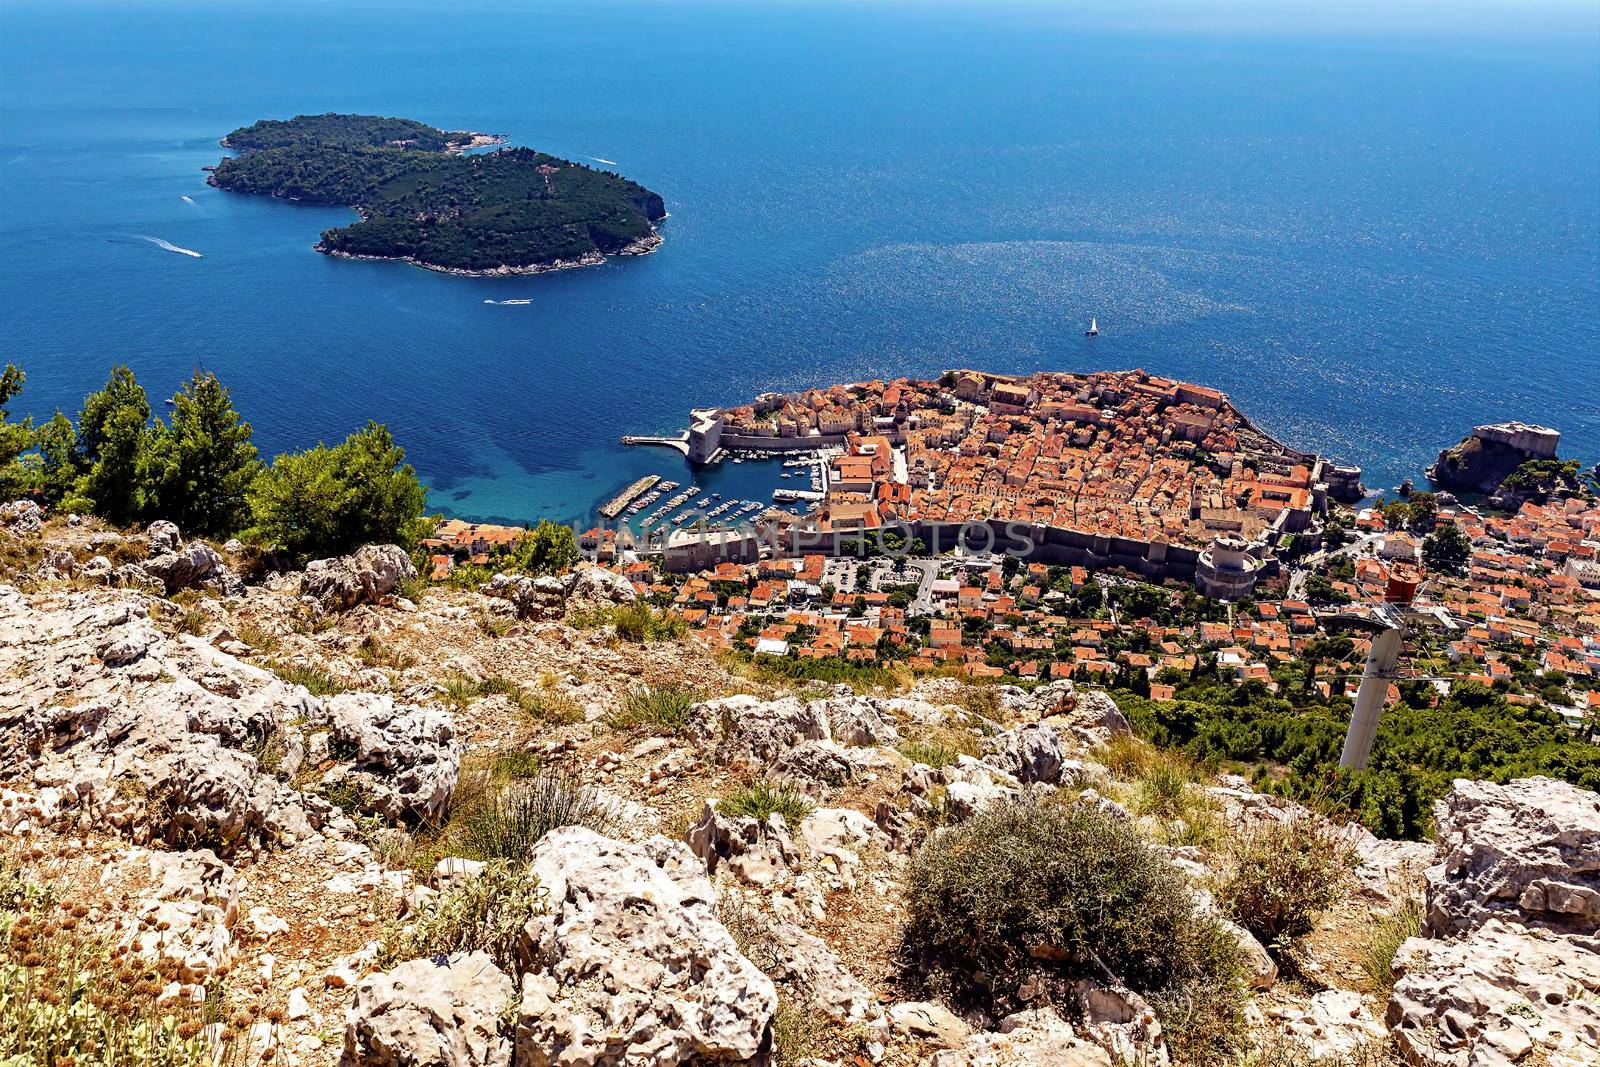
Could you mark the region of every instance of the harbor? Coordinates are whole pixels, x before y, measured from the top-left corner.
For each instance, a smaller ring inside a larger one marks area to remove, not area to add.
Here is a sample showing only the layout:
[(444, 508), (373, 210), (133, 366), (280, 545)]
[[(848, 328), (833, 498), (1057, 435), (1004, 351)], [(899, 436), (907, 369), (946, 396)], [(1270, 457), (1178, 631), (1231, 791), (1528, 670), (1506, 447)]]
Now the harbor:
[(626, 508), (662, 480), (659, 475), (652, 474), (641, 478), (632, 483), (620, 493), (598, 508), (598, 512), (604, 519), (615, 520)]

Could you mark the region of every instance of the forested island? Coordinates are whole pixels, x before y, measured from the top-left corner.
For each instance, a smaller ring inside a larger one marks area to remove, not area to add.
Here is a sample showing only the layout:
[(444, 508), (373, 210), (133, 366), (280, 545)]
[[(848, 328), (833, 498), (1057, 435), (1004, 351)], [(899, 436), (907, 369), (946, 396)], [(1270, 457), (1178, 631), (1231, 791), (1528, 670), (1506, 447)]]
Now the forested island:
[(218, 162), (207, 181), (223, 190), (355, 208), (361, 220), (322, 233), (317, 251), (348, 258), (399, 259), (435, 270), (468, 275), (520, 274), (597, 263), (610, 254), (643, 254), (661, 243), (655, 224), (667, 214), (660, 195), (628, 179), (525, 147), (467, 154), (470, 149), (505, 143), (504, 137), (466, 131), (445, 131), (411, 119), (333, 113), (264, 121), (230, 132), (220, 144), (241, 154)]

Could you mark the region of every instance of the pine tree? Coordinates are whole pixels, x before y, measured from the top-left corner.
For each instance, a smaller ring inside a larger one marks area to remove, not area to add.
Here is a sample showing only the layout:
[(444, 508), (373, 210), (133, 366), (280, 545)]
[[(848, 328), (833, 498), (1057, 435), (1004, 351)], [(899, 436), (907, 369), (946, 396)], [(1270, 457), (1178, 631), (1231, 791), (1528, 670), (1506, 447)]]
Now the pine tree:
[(7, 405), (21, 391), (25, 378), (23, 370), (8, 362), (0, 376), (0, 502), (8, 501), (29, 489), (30, 477), (22, 456), (34, 444), (31, 420), (25, 418), (19, 422), (8, 421)]
[(78, 421), (78, 445), (83, 472), (67, 504), (77, 510), (88, 510), (117, 525), (130, 525), (143, 517), (152, 495), (143, 480), (148, 468), (145, 454), (150, 444), (150, 407), (145, 391), (127, 366), (115, 366), (104, 390), (88, 395)]
[(418, 538), (425, 491), (385, 426), (371, 422), (333, 449), (322, 444), (303, 452), (277, 456), (250, 488), (249, 501), (254, 521), (253, 537), (301, 557), (347, 553), (368, 543), (399, 543), (409, 548)]
[(229, 390), (212, 374), (198, 372), (175, 396), (170, 428), (154, 436), (149, 451), (149, 482), (159, 486), (158, 494), (165, 507), (165, 517), (175, 521), (186, 534), (224, 538), (240, 531), (248, 516), (247, 492), (262, 468), (252, 439), (252, 429), (233, 407)]
[(81, 472), (77, 431), (69, 418), (58, 410), (51, 419), (37, 429), (35, 436), (37, 451), (37, 482), (40, 495), (47, 503), (54, 505), (70, 494)]

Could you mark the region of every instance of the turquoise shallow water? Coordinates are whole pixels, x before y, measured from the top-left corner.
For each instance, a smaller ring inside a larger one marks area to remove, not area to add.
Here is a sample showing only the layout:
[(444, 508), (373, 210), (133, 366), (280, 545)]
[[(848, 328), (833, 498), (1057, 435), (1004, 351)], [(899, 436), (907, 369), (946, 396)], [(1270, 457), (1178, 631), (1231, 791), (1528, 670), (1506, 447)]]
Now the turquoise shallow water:
[[(432, 486), (434, 505), (471, 517), (578, 517), (642, 472), (683, 478), (672, 452), (621, 448), (619, 434), (677, 429), (691, 404), (733, 402), (765, 390), (972, 365), (1009, 371), (1134, 366), (1215, 384), (1290, 442), (1364, 465), (1372, 487), (1393, 486), (1479, 421), (1518, 417), (1559, 426), (1571, 455), (1600, 460), (1600, 63), (1591, 25), (1450, 36), (1428, 29), (1241, 32), (1013, 8), (998, 16), (955, 5), (384, 4), (186, 3), (126, 6), (26, 1), (0, 6), (0, 351), (30, 372), (24, 410), (72, 409), (118, 359), (164, 395), (198, 363), (223, 375), (269, 450), (340, 436), (370, 416), (391, 423)], [(594, 269), (510, 280), (458, 279), (399, 265), (337, 262), (310, 251), (318, 233), (349, 213), (224, 195), (202, 182), (221, 134), (257, 118), (323, 110), (377, 111), (495, 132), (574, 159), (603, 158), (664, 195), (671, 213), (659, 253)], [(701, 476), (725, 495), (766, 494), (773, 471), (749, 463)], [(1103, 335), (1081, 336), (1092, 314)]]

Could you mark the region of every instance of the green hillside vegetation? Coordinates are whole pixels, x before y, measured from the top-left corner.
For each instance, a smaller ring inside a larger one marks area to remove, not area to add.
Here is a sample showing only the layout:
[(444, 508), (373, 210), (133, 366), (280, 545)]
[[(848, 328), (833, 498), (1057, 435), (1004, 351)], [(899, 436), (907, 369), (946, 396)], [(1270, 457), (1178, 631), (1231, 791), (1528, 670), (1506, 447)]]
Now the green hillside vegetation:
[(423, 515), (426, 491), (387, 428), (372, 421), (332, 447), (323, 444), (263, 461), (251, 440), (253, 430), (233, 406), (230, 391), (212, 374), (197, 371), (173, 397), (169, 419), (156, 417), (145, 389), (127, 367), (115, 366), (104, 388), (87, 396), (76, 421), (61, 413), (36, 428), (31, 420), (10, 421), (5, 407), (26, 384), (22, 370), (8, 363), (0, 377), (0, 502), (25, 497), (58, 511), (93, 514), (124, 528), (161, 519), (176, 520), (185, 534), (221, 540), (235, 536), (298, 559), (347, 553), (364, 544), (390, 542), (412, 547), (427, 525)]
[(410, 259), (427, 266), (462, 271), (488, 271), (503, 267), (522, 270), (621, 251), (653, 234), (653, 223), (666, 216), (661, 196), (628, 179), (527, 148), (511, 148), (483, 154), (460, 154), (449, 149), (472, 140), (471, 133), (442, 131), (410, 120), (344, 115), (324, 115), (258, 123), (229, 134), (222, 143), (242, 151), (240, 157), (221, 160), (209, 180), (223, 190), (356, 208), (363, 218), (352, 225), (323, 232), (319, 250), (335, 254)]
[(1280, 671), (1280, 694), (1272, 694), (1262, 683), (1224, 684), (1211, 677), (1179, 685), (1173, 701), (1154, 701), (1123, 690), (1114, 695), (1138, 735), (1160, 746), (1178, 748), (1206, 764), (1253, 764), (1256, 787), (1304, 801), (1329, 813), (1352, 816), (1381, 837), (1421, 838), (1430, 831), (1432, 802), (1445, 794), (1456, 777), (1502, 782), (1535, 774), (1549, 775), (1591, 790), (1600, 788), (1600, 746), (1594, 743), (1593, 730), (1573, 729), (1554, 711), (1508, 703), (1505, 693), (1472, 681), (1458, 681), (1443, 699), (1426, 683), (1405, 683), (1401, 699), (1384, 709), (1368, 768), (1360, 773), (1340, 770), (1338, 762), (1352, 707), (1348, 697), (1326, 701), (1284, 684), (1294, 672)]
[(447, 132), (412, 119), (332, 113), (319, 115), (302, 115), (290, 120), (263, 120), (232, 132), (223, 141), (224, 146), (241, 152), (313, 144), (339, 145), (352, 148), (405, 147), (427, 152), (437, 152), (470, 143), (475, 135), (469, 131)]

